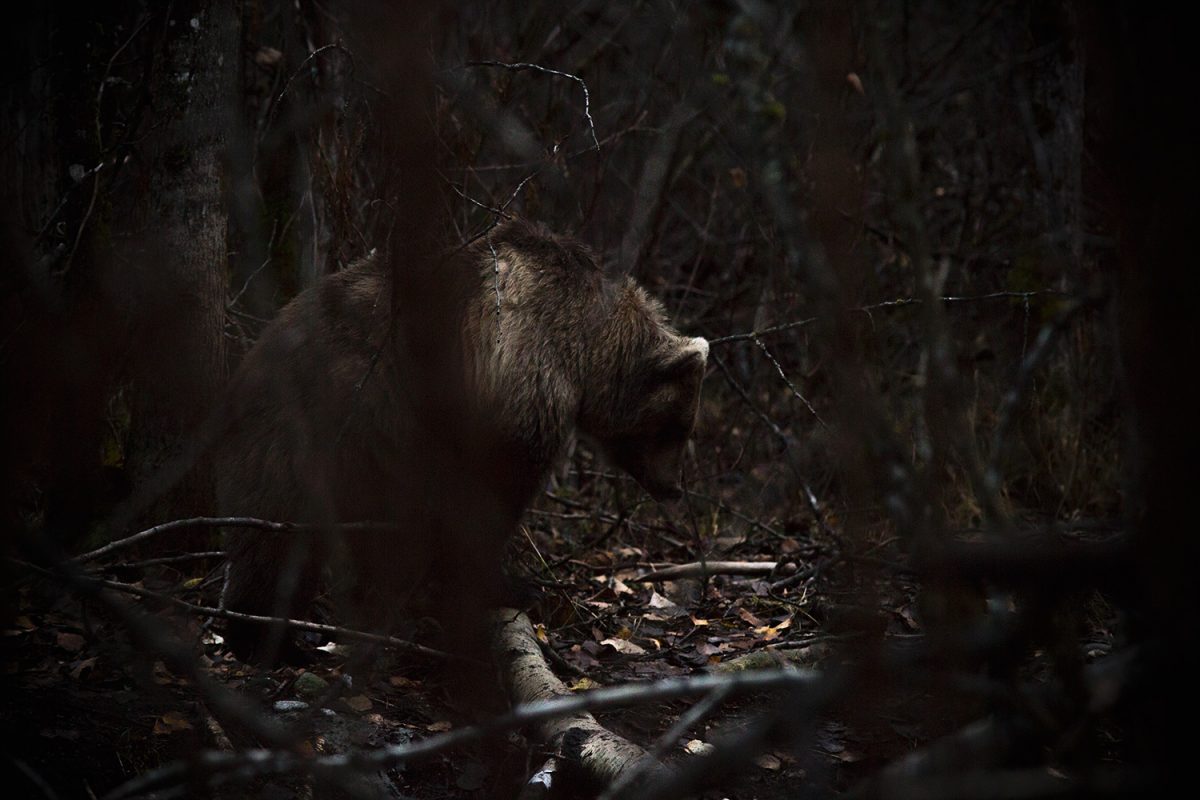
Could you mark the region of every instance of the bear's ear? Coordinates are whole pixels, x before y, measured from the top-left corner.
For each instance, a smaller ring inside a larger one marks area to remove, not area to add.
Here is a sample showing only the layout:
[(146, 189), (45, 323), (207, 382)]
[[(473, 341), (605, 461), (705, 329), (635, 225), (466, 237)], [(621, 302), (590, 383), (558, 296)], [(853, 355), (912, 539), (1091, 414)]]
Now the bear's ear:
[(663, 377), (682, 377), (697, 371), (702, 373), (707, 360), (709, 349), (709, 342), (702, 337), (680, 337), (676, 348), (671, 351), (662, 367), (661, 373)]
[(690, 430), (694, 417), (700, 389), (705, 373), (709, 342), (700, 337), (674, 336), (666, 352), (660, 352), (650, 361), (637, 403), (640, 407), (641, 415), (661, 421), (669, 419), (674, 426)]
[(702, 364), (706, 362), (709, 352), (709, 343), (704, 337), (694, 337), (687, 339), (684, 349), (684, 354), (688, 357), (698, 359)]

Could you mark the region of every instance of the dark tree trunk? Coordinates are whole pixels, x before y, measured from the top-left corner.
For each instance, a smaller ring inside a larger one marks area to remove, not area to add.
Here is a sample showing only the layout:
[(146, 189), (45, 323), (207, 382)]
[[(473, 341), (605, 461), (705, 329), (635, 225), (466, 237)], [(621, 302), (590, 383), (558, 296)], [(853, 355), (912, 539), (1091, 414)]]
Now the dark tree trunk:
[(1162, 787), (1193, 782), (1190, 742), (1176, 732), (1195, 723), (1197, 704), (1193, 686), (1197, 668), (1197, 539), (1194, 533), (1194, 511), (1197, 391), (1187, 375), (1195, 341), (1194, 302), (1194, 206), (1198, 174), (1195, 152), (1197, 125), (1188, 103), (1170, 90), (1169, 77), (1185, 75), (1191, 66), (1192, 36), (1170, 13), (1123, 4), (1087, 14), (1089, 57), (1088, 113), (1092, 120), (1100, 179), (1107, 187), (1105, 210), (1119, 235), (1115, 287), (1125, 423), (1124, 461), (1127, 523), (1136, 543), (1137, 561), (1131, 565), (1129, 592), (1136, 641), (1142, 641), (1143, 662), (1128, 704), (1127, 722), (1142, 767)]
[[(156, 138), (149, 184), (145, 247), (136, 265), (136, 342), (128, 461), (135, 488), (144, 486), (165, 464), (182, 455), (189, 438), (212, 410), (226, 372), (223, 332), (227, 281), (227, 211), (222, 176), (228, 132), (236, 102), (239, 16), (224, 3), (177, 6), (163, 65), (157, 70), (155, 96), (170, 104), (164, 129)], [(212, 511), (212, 477), (199, 467), (147, 509), (147, 516), (162, 519)]]
[(4, 310), (0, 330), (0, 383), (0, 438), (6, 442), (2, 480), (8, 522), (40, 501), (47, 533), (67, 547), (83, 537), (116, 483), (119, 470), (102, 467), (100, 456), (104, 410), (117, 357), (113, 308), (97, 293), (98, 279), (91, 234), (100, 215), (95, 203), (96, 187), (112, 170), (96, 168), (101, 160), (96, 141), (97, 91), (103, 66), (88, 54), (116, 12), (101, 8), (85, 14), (62, 14), (57, 7), (21, 8), (4, 33), (2, 73), (5, 77), (0, 93), (0, 225), (3, 238), (0, 295)]

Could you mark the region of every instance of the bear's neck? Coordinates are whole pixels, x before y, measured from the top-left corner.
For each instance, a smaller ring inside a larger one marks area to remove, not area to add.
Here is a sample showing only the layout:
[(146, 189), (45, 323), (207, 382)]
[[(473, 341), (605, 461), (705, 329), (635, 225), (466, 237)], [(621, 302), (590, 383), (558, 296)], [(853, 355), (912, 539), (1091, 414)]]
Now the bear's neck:
[(529, 319), (523, 308), (501, 308), (501, 315), (509, 314), (500, 324), (501, 335), (495, 333), (494, 306), (486, 311), (492, 318), (465, 333), (472, 357), (469, 377), (474, 395), (480, 399), (479, 413), (485, 425), (496, 435), (500, 452), (496, 454), (497, 469), (509, 471), (503, 482), (521, 510), (544, 485), (549, 473), (575, 428), (580, 406), (581, 367), (570, 355), (579, 351), (576, 333), (564, 330), (546, 331), (543, 319)]

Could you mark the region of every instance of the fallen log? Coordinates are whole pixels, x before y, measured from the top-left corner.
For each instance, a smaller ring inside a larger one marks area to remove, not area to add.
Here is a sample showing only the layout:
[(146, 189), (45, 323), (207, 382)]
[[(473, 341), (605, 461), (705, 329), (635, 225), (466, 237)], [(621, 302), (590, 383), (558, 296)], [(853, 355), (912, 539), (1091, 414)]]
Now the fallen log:
[[(776, 561), (762, 562), (740, 561), (704, 561), (671, 566), (628, 579), (639, 582), (651, 582), (703, 577), (707, 575), (726, 575), (759, 576), (772, 575), (780, 565)], [(786, 571), (789, 566), (793, 572), (796, 567), (791, 564), (784, 564), (781, 571)]]
[[(628, 772), (636, 771), (640, 780), (657, 780), (670, 774), (670, 770), (641, 747), (601, 726), (590, 712), (581, 711), (570, 715), (539, 721), (534, 727), (536, 737), (568, 764), (573, 764), (598, 785), (607, 786)], [(515, 706), (572, 694), (547, 664), (529, 618), (523, 612), (505, 608), (493, 612), (492, 647), (511, 701)]]

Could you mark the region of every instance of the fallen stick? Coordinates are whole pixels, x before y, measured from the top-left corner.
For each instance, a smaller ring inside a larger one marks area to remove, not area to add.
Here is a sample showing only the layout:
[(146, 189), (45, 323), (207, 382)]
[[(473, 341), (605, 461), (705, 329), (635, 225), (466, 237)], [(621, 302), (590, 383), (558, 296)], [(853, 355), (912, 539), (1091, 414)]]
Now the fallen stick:
[[(719, 687), (728, 686), (730, 696), (759, 691), (783, 691), (804, 692), (821, 701), (838, 689), (830, 680), (811, 670), (789, 668), (716, 675), (711, 674), (675, 677), (644, 683), (625, 684), (561, 696), (554, 696), (513, 707), (510, 711), (482, 724), (456, 729), (410, 743), (396, 744), (349, 754), (319, 755), (299, 754), (289, 747), (251, 749), (233, 753), (205, 749), (136, 776), (104, 796), (108, 800), (123, 800), (167, 787), (180, 787), (188, 780), (206, 779), (210, 785), (233, 780), (245, 781), (264, 776), (283, 774), (316, 774), (333, 779), (339, 776), (415, 763), (500, 733), (579, 714), (584, 711), (607, 710), (708, 694)], [(672, 774), (661, 768), (656, 774)]]
[[(671, 566), (628, 579), (639, 582), (650, 582), (703, 577), (707, 575), (732, 575), (757, 576), (773, 574), (779, 566), (779, 562), (721, 561), (704, 561)], [(786, 571), (789, 565), (794, 572), (794, 565), (784, 564), (782, 571)]]
[[(627, 772), (634, 771), (646, 779), (657, 779), (670, 771), (641, 747), (608, 730), (599, 724), (591, 713), (581, 710), (561, 717), (544, 719), (535, 725), (536, 736), (564, 759), (577, 765), (598, 785), (608, 786)], [(573, 694), (550, 669), (543, 655), (529, 618), (521, 611), (503, 608), (493, 612), (492, 648), (502, 671), (504, 682), (513, 704), (519, 706)]]
[[(391, 647), (399, 651), (418, 654), (437, 659), (453, 660), (461, 657), (391, 636), (326, 624), (280, 617), (248, 614), (189, 602), (180, 598), (152, 591), (136, 585), (98, 578), (92, 575), (80, 577), (94, 586), (166, 604), (189, 614), (268, 625), (282, 625), (290, 629), (314, 632), (336, 637), (350, 638)], [(53, 572), (37, 565), (10, 557), (12, 563), (47, 576), (54, 576)]]
[(248, 517), (195, 517), (162, 523), (110, 543), (74, 558), (75, 564), (83, 564), (156, 536), (176, 530), (200, 527), (233, 527), (252, 528), (275, 533), (316, 532), (328, 530), (351, 531), (395, 531), (397, 526), (391, 524), (367, 521), (321, 525), (305, 523), (280, 522)]

